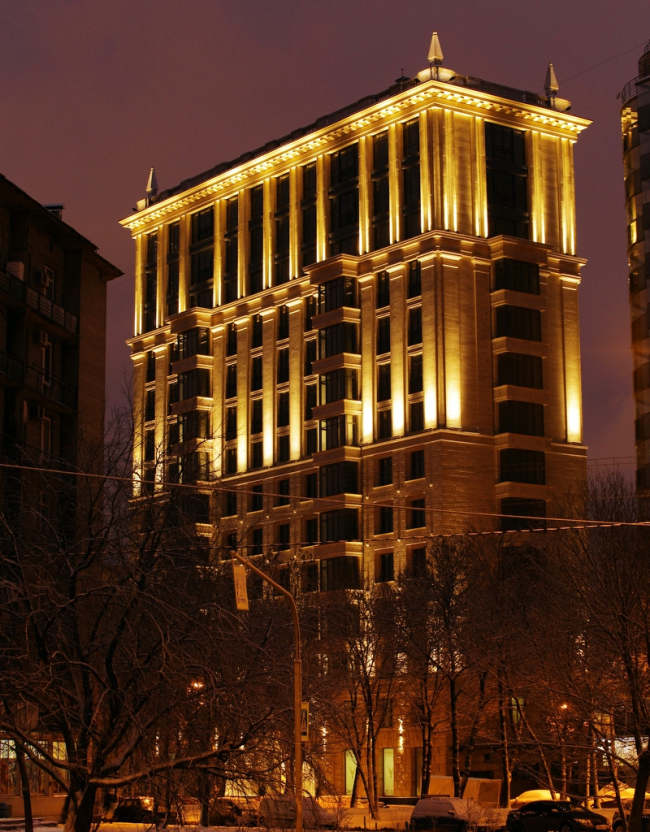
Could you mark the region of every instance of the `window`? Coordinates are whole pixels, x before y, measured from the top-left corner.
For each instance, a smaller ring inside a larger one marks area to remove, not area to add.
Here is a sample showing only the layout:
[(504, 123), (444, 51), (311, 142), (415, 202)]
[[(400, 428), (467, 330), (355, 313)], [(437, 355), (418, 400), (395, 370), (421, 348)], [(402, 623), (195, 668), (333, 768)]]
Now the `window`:
[(306, 520), (305, 525), (305, 541), (308, 545), (312, 545), (318, 543), (318, 518), (314, 517)]
[(170, 316), (175, 314), (179, 311), (178, 307), (179, 295), (179, 261), (176, 259), (168, 263), (167, 290), (167, 315)]
[(305, 408), (304, 419), (307, 421), (313, 419), (313, 408), (317, 406), (317, 385), (315, 384), (305, 385)]
[(289, 408), (289, 392), (283, 392), (278, 395), (277, 420), (277, 427), (288, 427), (290, 415)]
[(145, 421), (153, 421), (155, 418), (155, 390), (151, 389), (146, 391), (145, 396)]
[(316, 164), (312, 163), (303, 167), (303, 199), (314, 197), (317, 195), (317, 183)]
[(209, 239), (213, 238), (214, 218), (214, 212), (212, 207), (211, 207), (196, 213), (191, 216), (191, 244), (194, 245)]
[(374, 249), (382, 248), (390, 244), (389, 230), (390, 226), (390, 192), (388, 138), (388, 131), (373, 137), (372, 186), (373, 201), (372, 218)]
[(508, 517), (501, 517), (501, 531), (526, 530), (545, 528), (545, 521), (534, 518), (546, 518), (546, 501), (542, 500), (519, 498), (503, 498), (501, 502), (501, 515), (516, 515)]
[(353, 461), (344, 461), (322, 466), (320, 469), (320, 497), (327, 497), (345, 493), (355, 494), (360, 493), (359, 488), (359, 474), (358, 463)]
[(225, 249), (223, 281), (223, 302), (228, 303), (237, 300), (238, 292), (238, 220), (239, 216), (238, 205), (238, 197), (234, 197), (226, 201), (226, 224), (224, 237)]
[(146, 267), (154, 267), (157, 265), (158, 255), (158, 236), (156, 232), (146, 235)]
[(145, 431), (144, 454), (145, 461), (153, 461), (155, 458), (155, 431), (153, 428)]
[(424, 404), (421, 400), (419, 401), (411, 402), (409, 406), (410, 416), (410, 432), (412, 433), (422, 431), (424, 428)]
[(289, 435), (284, 435), (279, 437), (278, 438), (278, 451), (277, 455), (279, 464), (280, 463), (288, 462), (290, 458), (290, 439)]
[(234, 440), (237, 435), (237, 405), (226, 407), (226, 441)]
[(317, 592), (319, 588), (319, 584), (318, 580), (319, 574), (319, 568), (318, 563), (308, 563), (303, 565), (302, 588), (304, 592)]
[(316, 453), (318, 449), (318, 435), (317, 428), (312, 428), (305, 431), (305, 452), (308, 457)]
[(388, 306), (390, 303), (390, 280), (389, 273), (385, 271), (378, 273), (376, 281), (376, 308), (379, 309)]
[(250, 555), (252, 556), (259, 555), (263, 554), (263, 528), (254, 528), (251, 533), (251, 542)]
[(423, 365), (422, 354), (416, 354), (409, 357), (409, 394), (422, 392), (423, 388)]
[(411, 501), (410, 504), (410, 509), (407, 513), (407, 523), (406, 528), (410, 529), (417, 528), (421, 528), (426, 526), (425, 504), (425, 498), (419, 498)]
[(358, 425), (356, 416), (346, 415), (342, 415), (329, 418), (321, 421), (321, 451), (344, 446), (356, 446), (358, 443)]
[(319, 336), (320, 340), (320, 357), (324, 358), (343, 353), (358, 353), (357, 325), (353, 323), (340, 323), (320, 330)]
[(261, 390), (263, 385), (263, 360), (262, 356), (254, 356), (251, 361), (251, 381), (250, 386), (251, 392)]
[(251, 434), (258, 434), (262, 432), (263, 428), (263, 403), (262, 399), (254, 399), (251, 403)]
[(316, 262), (317, 222), (317, 214), (316, 203), (317, 187), (316, 164), (311, 164), (303, 167), (302, 185), (303, 185), (301, 206), (302, 220), (302, 229), (301, 250), (303, 267)]
[(304, 375), (307, 376), (313, 374), (313, 363), (317, 358), (317, 343), (316, 339), (312, 339), (305, 341), (305, 354)]
[(359, 558), (351, 556), (340, 556), (342, 557), (328, 558), (320, 561), (320, 583), (321, 591), (332, 591), (350, 589), (358, 589), (360, 585), (360, 581)]
[(305, 497), (308, 499), (313, 499), (318, 497), (318, 473), (310, 473), (305, 476)]
[(238, 231), (238, 197), (233, 197), (226, 202), (226, 232)]
[(327, 404), (345, 399), (354, 400), (358, 400), (358, 375), (356, 370), (343, 368), (326, 373), (320, 376), (321, 386), (321, 404)]
[(176, 222), (168, 225), (168, 257), (178, 257), (180, 254), (180, 222)]
[(355, 278), (345, 277), (340, 277), (322, 284), (319, 288), (319, 311), (322, 313), (345, 307), (352, 308), (357, 308), (358, 304), (357, 298), (356, 283)]
[(331, 155), (330, 160), (330, 226), (329, 241), (330, 255), (345, 253), (359, 254), (358, 241), (359, 202), (358, 181), (358, 144), (353, 144)]
[(407, 293), (407, 298), (414, 298), (421, 295), (421, 264), (418, 260), (409, 262)]
[(394, 560), (393, 551), (380, 553), (377, 557), (376, 582), (389, 582), (394, 580)]
[[(180, 414), (178, 418), (178, 439), (182, 442), (189, 441), (195, 439), (208, 439), (211, 435), (210, 424), (211, 420), (209, 411), (201, 410), (202, 411), (194, 410), (187, 413)], [(235, 409), (234, 430), (236, 436), (236, 407)]]
[(226, 350), (226, 356), (229, 357), (237, 355), (237, 328), (234, 323), (230, 323), (227, 327)]
[(204, 284), (213, 279), (213, 272), (214, 256), (212, 247), (193, 253), (191, 259), (190, 286), (195, 287), (199, 284)]
[(305, 299), (305, 309), (304, 328), (304, 332), (310, 332), (313, 328), (313, 317), (317, 312), (317, 295), (311, 295)]
[(236, 448), (227, 448), (225, 454), (225, 471), (226, 475), (234, 475), (237, 471), (237, 452)]
[(539, 264), (532, 263), (505, 258), (494, 261), (494, 290), (506, 289), (530, 294), (539, 295), (540, 291)]
[(422, 343), (422, 307), (415, 307), (408, 310), (408, 345), (411, 346), (417, 345)]
[(377, 402), (381, 402), (389, 400), (391, 397), (391, 365), (387, 363), (378, 366), (377, 371), (378, 375), (377, 390)]
[(383, 410), (378, 413), (378, 427), (379, 439), (387, 439), (392, 437), (392, 411), (388, 408), (387, 410)]
[(179, 396), (180, 401), (200, 396), (203, 397), (210, 397), (210, 371), (207, 369), (200, 368), (179, 374), (178, 378)]
[(151, 351), (147, 352), (146, 370), (146, 374), (145, 379), (147, 383), (155, 381), (155, 373), (156, 359), (155, 354), (152, 349)]
[(545, 485), (545, 452), (519, 449), (505, 449), (500, 451), (500, 482), (509, 481)]
[(415, 120), (404, 125), (402, 133), (402, 191), (403, 201), (402, 206), (404, 239), (408, 239), (421, 233), (421, 203), (420, 180), (420, 155), (419, 121)]
[(287, 550), (290, 546), (290, 523), (286, 523), (284, 524), (280, 524), (277, 528), (277, 542), (279, 550)]
[(226, 370), (226, 398), (231, 398), (237, 396), (237, 363), (227, 365)]
[(177, 350), (178, 354), (176, 360), (180, 360), (199, 355), (208, 355), (210, 350), (210, 335), (209, 330), (201, 328), (194, 328), (179, 334), (177, 341)]
[(256, 469), (262, 467), (263, 463), (263, 443), (260, 441), (256, 442), (251, 442), (251, 468)]
[(375, 532), (377, 534), (393, 533), (393, 510), (392, 506), (380, 506), (377, 510)]
[(392, 484), (393, 480), (393, 464), (392, 456), (381, 458), (377, 461), (377, 485), (380, 486)]
[(237, 513), (237, 492), (233, 491), (227, 491), (225, 495), (224, 516), (235, 516)]
[(527, 191), (527, 174), (524, 132), (489, 122), (485, 122), (486, 167), (489, 237), (501, 234), (528, 239), (529, 233), (529, 221)]
[(277, 340), (283, 340), (289, 338), (289, 311), (287, 305), (279, 306), (278, 313), (277, 336)]
[(497, 385), (510, 384), (523, 387), (539, 389), (543, 389), (542, 366), (542, 357), (513, 353), (500, 353), (497, 360)]
[(495, 337), (510, 337), (540, 342), (542, 340), (541, 333), (541, 314), (539, 310), (507, 305), (496, 307), (496, 328)]
[(278, 360), (277, 367), (277, 383), (279, 384), (284, 383), (289, 381), (289, 349), (285, 348), (278, 350), (277, 355)]
[(262, 316), (258, 314), (252, 317), (251, 335), (251, 347), (254, 349), (262, 346), (263, 342), (263, 323)]
[(412, 451), (410, 455), (410, 473), (409, 480), (417, 479), (425, 477), (425, 454), (424, 449), (417, 449), (419, 450)]
[(259, 511), (263, 510), (263, 485), (254, 485), (251, 489), (252, 492), (250, 496), (250, 506), (249, 510), (252, 512)]
[(544, 405), (517, 401), (504, 401), (499, 403), (499, 432), (509, 432), (528, 435), (544, 436)]
[(279, 507), (282, 506), (286, 506), (290, 504), (290, 479), (284, 479), (277, 482), (277, 491), (278, 495), (276, 498), (275, 505)]
[(377, 320), (377, 338), (376, 349), (377, 355), (379, 355), (390, 352), (391, 345), (390, 334), (390, 317), (386, 316)]
[(418, 547), (409, 551), (409, 565), (412, 578), (413, 577), (424, 577), (426, 574), (427, 565), (426, 560), (426, 547)]

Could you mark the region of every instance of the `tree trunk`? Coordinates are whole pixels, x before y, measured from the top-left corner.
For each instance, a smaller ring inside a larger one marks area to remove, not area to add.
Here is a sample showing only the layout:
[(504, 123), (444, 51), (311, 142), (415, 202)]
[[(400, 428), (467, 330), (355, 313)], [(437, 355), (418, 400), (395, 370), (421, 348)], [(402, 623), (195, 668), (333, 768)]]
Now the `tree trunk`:
[(351, 795), (351, 800), (350, 804), (351, 808), (356, 807), (358, 795), (357, 793), (358, 789), (358, 785), (360, 777), (360, 770), (358, 762), (355, 755), (355, 771)]
[(460, 797), (460, 753), (458, 731), (457, 696), (456, 687), (456, 681), (454, 677), (449, 677), (450, 703), (450, 723), (452, 750), (452, 774), (454, 789), (454, 797)]
[(205, 772), (200, 771), (199, 774), (199, 796), (200, 806), (199, 827), (209, 827), (209, 786), (208, 777)]
[(480, 692), (475, 716), (467, 743), (463, 772), (459, 789), (461, 799), (463, 796), (471, 771), (472, 758), (481, 717), (485, 706), (485, 682), (487, 673), (480, 674), (479, 685)]
[(96, 785), (88, 784), (83, 789), (76, 792), (75, 798), (69, 801), (64, 830), (64, 832), (89, 832), (92, 826), (95, 800), (97, 789)]
[(501, 741), (502, 784), (500, 798), (500, 805), (505, 808), (509, 807), (510, 797), (511, 778), (510, 767), (510, 753), (503, 689), (501, 681), (498, 684), (499, 693), (498, 704)]
[(650, 749), (645, 748), (639, 756), (634, 798), (633, 797), (628, 826), (628, 832), (642, 832), (642, 819), (646, 792), (650, 775)]
[(22, 797), (24, 810), (25, 832), (33, 832), (33, 819), (31, 799), (30, 786), (27, 768), (25, 761), (25, 756), (22, 749), (15, 743), (16, 758), (20, 774)]

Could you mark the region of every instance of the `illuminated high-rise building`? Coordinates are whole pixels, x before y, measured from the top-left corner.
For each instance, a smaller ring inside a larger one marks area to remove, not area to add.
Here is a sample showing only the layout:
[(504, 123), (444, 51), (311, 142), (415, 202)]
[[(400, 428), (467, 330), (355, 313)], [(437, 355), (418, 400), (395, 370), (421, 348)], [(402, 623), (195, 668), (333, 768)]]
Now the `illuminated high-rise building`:
[(273, 551), (282, 563), (301, 561), (302, 589), (313, 592), (390, 581), (407, 564), (417, 568), (431, 533), (538, 526), (557, 498), (586, 478), (586, 450), (583, 441), (578, 307), (581, 260), (576, 254), (573, 146), (588, 122), (567, 112), (550, 66), (545, 97), (445, 70), (434, 49), (429, 68), (274, 141), (159, 193), (153, 176), (145, 198), (124, 222), (136, 244), (135, 333), (133, 337), (136, 489), (164, 490), (167, 482), (195, 483), (205, 498), (194, 503), (197, 535), (209, 538), (218, 526), (217, 546), (244, 545), (250, 557)]
[(650, 277), (650, 42), (638, 62), (638, 76), (627, 84), (623, 90), (621, 111), (628, 238), (629, 285), (632, 329), (632, 344), (634, 367), (635, 432), (637, 459), (636, 481), (638, 492), (647, 496), (650, 492), (650, 328), (648, 312), (649, 300), (647, 282)]

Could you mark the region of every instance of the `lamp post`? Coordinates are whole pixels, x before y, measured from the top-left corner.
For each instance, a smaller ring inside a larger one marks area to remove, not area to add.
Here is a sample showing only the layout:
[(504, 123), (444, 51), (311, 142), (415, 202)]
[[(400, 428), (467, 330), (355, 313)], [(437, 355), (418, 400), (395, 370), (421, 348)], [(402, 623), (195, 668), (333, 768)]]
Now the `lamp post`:
[(302, 700), (302, 682), (300, 629), (297, 608), (293, 597), (291, 593), (252, 563), (233, 549), (229, 553), (239, 562), (250, 569), (286, 597), (289, 601), (294, 627), (295, 645), (294, 662), (294, 785), (296, 820), (296, 832), (303, 832), (302, 776), (302, 739), (301, 734)]

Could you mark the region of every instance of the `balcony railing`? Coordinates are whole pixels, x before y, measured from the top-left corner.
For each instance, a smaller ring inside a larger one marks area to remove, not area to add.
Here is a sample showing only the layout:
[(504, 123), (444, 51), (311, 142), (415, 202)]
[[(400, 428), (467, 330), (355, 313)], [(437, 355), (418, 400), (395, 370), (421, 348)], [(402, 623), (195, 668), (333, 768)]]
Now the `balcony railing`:
[(67, 407), (72, 409), (76, 409), (77, 399), (77, 387), (66, 382), (50, 373), (45, 372), (42, 368), (37, 365), (29, 365), (25, 366), (24, 379), (25, 386), (37, 392), (41, 395)]
[(23, 281), (13, 275), (0, 270), (0, 290), (30, 307), (44, 317), (56, 323), (67, 331), (76, 335), (78, 331), (78, 317), (50, 299), (31, 288)]

